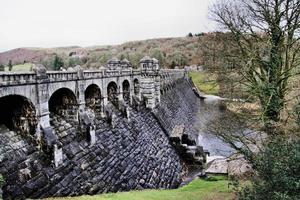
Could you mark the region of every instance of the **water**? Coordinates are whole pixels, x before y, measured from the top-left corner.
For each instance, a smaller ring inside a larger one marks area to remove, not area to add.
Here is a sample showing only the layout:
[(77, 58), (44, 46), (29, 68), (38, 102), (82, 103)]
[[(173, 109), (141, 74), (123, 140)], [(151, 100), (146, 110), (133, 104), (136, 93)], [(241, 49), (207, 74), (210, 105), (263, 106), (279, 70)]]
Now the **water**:
[[(215, 119), (222, 114), (220, 108), (220, 104), (222, 100), (225, 100), (222, 98), (217, 96), (209, 95), (204, 96), (207, 97), (201, 103), (201, 104), (198, 115), (197, 114), (198, 119), (196, 124), (195, 127), (198, 131), (197, 142), (197, 144), (203, 146), (204, 150), (205, 150), (209, 151), (210, 155), (210, 159), (212, 158), (223, 157), (228, 157), (236, 151), (230, 147), (230, 145), (224, 142), (219, 138), (215, 135), (210, 133), (209, 126), (209, 124), (214, 123), (214, 119)], [(221, 123), (220, 126), (222, 126)]]

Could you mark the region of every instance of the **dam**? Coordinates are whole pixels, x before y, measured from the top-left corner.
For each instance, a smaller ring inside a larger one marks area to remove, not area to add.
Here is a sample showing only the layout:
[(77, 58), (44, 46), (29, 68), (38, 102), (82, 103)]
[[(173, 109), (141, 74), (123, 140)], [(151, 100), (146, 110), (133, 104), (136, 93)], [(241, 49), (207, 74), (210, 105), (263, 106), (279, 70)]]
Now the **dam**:
[(197, 113), (201, 101), (195, 91), (186, 71), (179, 69), (160, 69), (158, 60), (146, 56), (140, 62), (139, 69), (133, 69), (132, 65), (126, 60), (111, 59), (104, 70), (83, 70), (79, 65), (68, 71), (47, 71), (44, 66), (37, 64), (32, 72), (5, 72), (0, 74), (0, 172), (6, 181), (3, 187), (3, 199), (41, 198), (59, 196), (72, 196), (134, 190), (151, 189), (164, 189), (177, 188), (190, 170), (196, 168), (201, 169), (206, 161), (206, 153), (201, 146), (196, 144), (197, 136), (197, 131), (194, 125), (197, 120)]

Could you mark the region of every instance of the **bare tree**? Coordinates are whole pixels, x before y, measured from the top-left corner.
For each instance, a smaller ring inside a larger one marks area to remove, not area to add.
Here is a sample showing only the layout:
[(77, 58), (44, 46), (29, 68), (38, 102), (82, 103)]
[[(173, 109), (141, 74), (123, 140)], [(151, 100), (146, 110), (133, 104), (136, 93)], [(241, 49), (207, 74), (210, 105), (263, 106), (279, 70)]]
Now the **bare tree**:
[(221, 0), (214, 5), (211, 9), (211, 16), (224, 28), (232, 33), (235, 41), (239, 49), (239, 58), (244, 68), (244, 77), (250, 93), (259, 99), (261, 105), (263, 122), (268, 125), (270, 121), (280, 121), (280, 113), (283, 109), (285, 104), (285, 98), (288, 88), (288, 80), (293, 74), (293, 69), (300, 64), (299, 59), (300, 46), (299, 42), (300, 24), (300, 0)]

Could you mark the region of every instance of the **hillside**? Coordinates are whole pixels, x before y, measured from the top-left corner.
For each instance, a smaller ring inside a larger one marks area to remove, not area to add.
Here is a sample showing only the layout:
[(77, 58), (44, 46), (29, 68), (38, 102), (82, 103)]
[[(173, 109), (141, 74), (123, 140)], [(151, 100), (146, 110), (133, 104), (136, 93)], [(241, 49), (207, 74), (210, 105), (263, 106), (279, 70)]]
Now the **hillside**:
[(201, 49), (210, 36), (210, 34), (203, 34), (205, 35), (191, 37), (169, 38), (152, 39), (148, 40), (128, 42), (120, 45), (102, 46), (82, 47), (74, 46), (70, 47), (48, 48), (20, 48), (11, 50), (6, 52), (0, 53), (0, 65), (7, 65), (10, 59), (14, 65), (26, 62), (32, 63), (33, 62), (40, 62), (46, 65), (50, 68), (56, 54), (63, 58), (66, 68), (73, 64), (70, 59), (80, 58), (81, 65), (90, 68), (97, 68), (101, 65), (105, 64), (107, 60), (113, 57), (126, 58), (131, 61), (135, 65), (137, 65), (139, 60), (145, 55), (149, 55), (158, 59), (159, 59), (163, 66), (170, 68), (177, 66), (192, 65), (199, 65), (203, 64), (203, 52)]

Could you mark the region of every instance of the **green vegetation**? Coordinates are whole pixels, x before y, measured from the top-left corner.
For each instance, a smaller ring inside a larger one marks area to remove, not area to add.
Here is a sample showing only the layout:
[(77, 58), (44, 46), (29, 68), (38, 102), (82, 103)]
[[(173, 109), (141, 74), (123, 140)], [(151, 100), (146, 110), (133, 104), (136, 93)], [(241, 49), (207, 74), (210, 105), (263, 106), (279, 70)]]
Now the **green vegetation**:
[(269, 199), (296, 200), (300, 199), (300, 169), (300, 140), (289, 140), (285, 138), (281, 137), (277, 137), (268, 143), (265, 150), (254, 159), (253, 163), (253, 167), (257, 173), (253, 178), (252, 185), (246, 187), (241, 190), (238, 195), (240, 200), (262, 200)]
[(75, 57), (76, 58), (70, 57), (68, 61), (68, 66), (70, 67), (74, 67), (78, 65), (82, 65), (82, 63), (80, 59), (81, 58)]
[(53, 66), (54, 66), (54, 70), (60, 70), (60, 68), (64, 67), (64, 63), (62, 58), (56, 55), (54, 59)]
[(294, 110), (294, 114), (296, 119), (296, 123), (299, 127), (300, 125), (300, 99), (298, 99), (297, 104), (296, 103)]
[(215, 200), (226, 200), (233, 199), (234, 195), (231, 188), (228, 187), (228, 181), (226, 177), (220, 176), (216, 176), (217, 181), (207, 181), (203, 179), (199, 179), (195, 180), (188, 185), (178, 189), (170, 190), (151, 190), (137, 191), (114, 193), (100, 195), (88, 196), (73, 197), (65, 198), (49, 198), (55, 200), (67, 200), (65, 199), (79, 200), (83, 199), (88, 200), (208, 200), (206, 199)]
[(189, 75), (192, 79), (194, 83), (198, 88), (201, 92), (206, 93), (204, 94), (218, 95), (219, 91), (219, 86), (215, 77), (216, 77), (214, 74), (206, 72), (190, 72)]
[(5, 182), (4, 178), (0, 173), (0, 187), (2, 187)]
[(5, 71), (5, 66), (2, 64), (0, 64), (0, 71)]
[[(300, 54), (299, 37), (297, 34), (300, 29), (300, 7), (299, 0), (269, 0), (268, 3), (261, 3), (264, 1), (250, 0), (245, 1), (217, 1), (211, 9), (211, 16), (219, 25), (227, 30), (233, 35), (232, 46), (237, 49), (237, 53), (227, 55), (231, 57), (236, 57), (237, 61), (235, 64), (239, 64), (239, 68), (243, 68), (242, 72), (245, 79), (244, 82), (248, 88), (248, 92), (259, 100), (262, 109), (261, 116), (262, 121), (266, 127), (282, 120), (281, 111), (285, 109), (287, 92), (289, 88), (289, 80), (293, 75), (292, 71), (299, 66), (299, 58)], [(269, 130), (273, 131), (269, 126)]]
[(1, 190), (2, 187), (5, 183), (4, 177), (0, 174), (0, 200), (2, 199), (2, 188)]
[(12, 71), (13, 65), (12, 66), (12, 61), (10, 59), (8, 65), (8, 70), (11, 71)]
[(11, 69), (12, 70), (9, 70), (9, 67), (5, 67), (5, 71), (25, 71), (30, 71), (33, 65), (32, 63), (25, 63), (23, 64), (13, 65)]
[[(230, 77), (225, 83), (231, 82), (233, 86), (240, 84), (244, 86), (249, 97), (246, 102), (241, 102), (245, 106), (248, 102), (257, 104), (259, 109), (252, 113), (250, 107), (246, 108), (241, 106), (240, 113), (231, 113), (225, 125), (214, 121), (215, 133), (246, 158), (252, 167), (254, 171), (250, 186), (242, 187), (238, 195), (239, 200), (261, 200), (265, 199), (284, 200), (300, 200), (300, 170), (300, 147), (299, 130), (289, 126), (291, 117), (288, 111), (294, 107), (294, 116), (297, 121), (299, 110), (296, 99), (299, 95), (299, 83), (296, 87), (298, 92), (292, 92), (292, 86), (299, 64), (300, 52), (299, 37), (296, 33), (300, 30), (300, 5), (299, 0), (285, 0), (279, 1), (275, 0), (263, 1), (255, 0), (227, 1), (219, 0), (212, 6), (210, 15), (221, 27), (229, 32), (229, 40), (224, 40), (224, 49), (216, 47), (212, 50), (225, 49), (224, 54), (219, 55), (212, 51), (207, 53), (212, 56), (212, 61), (216, 61), (216, 57), (223, 59), (225, 65), (215, 65), (219, 74), (218, 80)], [(254, 134), (244, 133), (246, 129), (251, 130)], [(240, 76), (228, 76), (227, 74), (235, 74)], [(223, 121), (224, 117), (220, 116), (218, 120)]]

